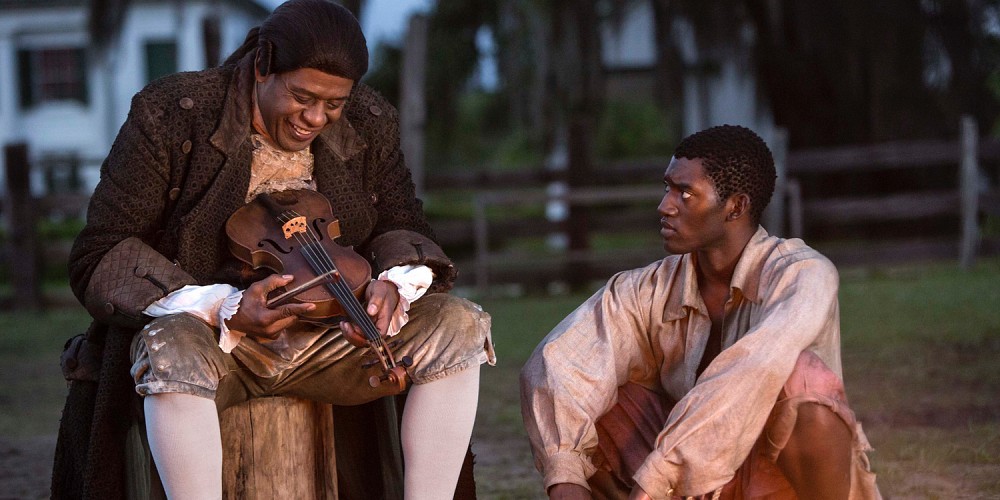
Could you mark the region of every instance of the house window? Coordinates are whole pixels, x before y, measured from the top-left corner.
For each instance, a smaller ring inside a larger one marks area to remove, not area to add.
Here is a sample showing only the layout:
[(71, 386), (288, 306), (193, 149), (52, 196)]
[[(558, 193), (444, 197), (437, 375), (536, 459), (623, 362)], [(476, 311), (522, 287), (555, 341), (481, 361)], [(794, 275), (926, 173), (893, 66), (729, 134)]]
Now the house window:
[(146, 82), (148, 83), (163, 76), (177, 72), (177, 46), (175, 42), (171, 41), (158, 41), (145, 43), (146, 67)]
[(23, 49), (18, 51), (21, 101), (22, 107), (29, 107), (47, 102), (64, 101), (77, 101), (83, 103), (88, 102), (85, 59), (85, 52), (83, 48), (44, 48), (42, 49)]

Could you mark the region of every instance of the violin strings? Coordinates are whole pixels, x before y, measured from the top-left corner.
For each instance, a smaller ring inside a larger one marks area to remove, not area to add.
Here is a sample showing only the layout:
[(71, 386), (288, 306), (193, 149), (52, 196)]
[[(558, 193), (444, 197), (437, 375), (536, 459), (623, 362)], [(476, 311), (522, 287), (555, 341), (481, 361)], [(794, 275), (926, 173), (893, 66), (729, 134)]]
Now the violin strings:
[[(342, 306), (354, 313), (355, 318), (368, 340), (380, 346), (385, 346), (381, 335), (374, 326), (346, 283), (344, 278), (341, 274), (340, 279), (325, 283), (338, 299)], [(300, 233), (295, 233), (294, 237), (301, 247), (303, 253), (315, 272), (320, 273), (339, 272), (334, 262), (325, 250), (320, 246), (319, 239), (311, 227), (306, 225), (306, 233), (308, 238)], [(279, 218), (283, 223), (299, 215), (290, 211), (282, 214)]]
[[(365, 314), (355, 299), (353, 293), (346, 285), (342, 278), (325, 283), (339, 300), (341, 304), (349, 313), (353, 313), (353, 317), (358, 323), (366, 337), (370, 341), (379, 342), (381, 335), (359, 318), (368, 318), (360, 315)], [(315, 235), (310, 234), (311, 238), (307, 239), (298, 233), (295, 237), (301, 246), (304, 255), (317, 273), (337, 271), (336, 266), (322, 248), (318, 246), (318, 241)]]
[[(318, 242), (318, 238), (312, 233), (311, 228), (307, 227), (308, 241), (300, 232), (294, 235), (308, 261), (317, 273), (326, 272), (339, 272), (332, 260), (321, 248), (317, 248)], [(349, 309), (357, 315), (360, 311), (354, 307), (353, 301), (345, 300), (344, 292), (346, 287), (341, 280), (335, 280), (331, 283), (326, 284), (331, 285), (332, 291), (340, 300), (342, 306)], [(372, 340), (371, 332), (365, 331), (367, 337)], [(288, 219), (298, 215), (293, 213)], [(365, 330), (364, 325), (359, 325)]]

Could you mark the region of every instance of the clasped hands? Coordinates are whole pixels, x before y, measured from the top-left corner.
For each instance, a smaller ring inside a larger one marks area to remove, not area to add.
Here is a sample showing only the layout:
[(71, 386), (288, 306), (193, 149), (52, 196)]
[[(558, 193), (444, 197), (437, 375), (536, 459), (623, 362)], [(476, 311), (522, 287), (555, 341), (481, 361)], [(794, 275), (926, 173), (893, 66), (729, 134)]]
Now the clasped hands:
[[(314, 310), (316, 306), (310, 303), (290, 303), (272, 308), (266, 306), (269, 293), (292, 282), (293, 276), (275, 274), (254, 283), (244, 291), (238, 310), (227, 322), (228, 328), (242, 332), (251, 337), (276, 338), (282, 331), (298, 323), (300, 316)], [(401, 305), (397, 286), (391, 282), (375, 280), (368, 285), (365, 292), (366, 312), (371, 318), (379, 332), (385, 335), (393, 315)], [(352, 344), (358, 346), (366, 346), (367, 342), (360, 328), (349, 321), (342, 321), (340, 325), (346, 339)]]

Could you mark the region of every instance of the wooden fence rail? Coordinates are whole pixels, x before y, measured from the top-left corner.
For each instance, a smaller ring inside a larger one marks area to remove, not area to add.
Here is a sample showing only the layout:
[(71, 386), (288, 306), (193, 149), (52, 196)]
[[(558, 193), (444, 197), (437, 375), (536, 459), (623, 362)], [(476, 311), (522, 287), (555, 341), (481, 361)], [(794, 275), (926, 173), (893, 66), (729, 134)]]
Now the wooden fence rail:
[[(593, 272), (611, 257), (616, 267), (625, 262), (647, 261), (652, 255), (649, 249), (617, 249), (612, 256), (589, 250), (585, 251), (563, 251), (556, 255), (525, 255), (519, 257), (492, 251), (490, 241), (490, 219), (487, 214), (490, 208), (518, 206), (559, 204), (592, 207), (638, 203), (653, 207), (663, 192), (660, 186), (596, 188), (578, 189), (551, 194), (541, 191), (484, 191), (474, 195), (474, 225), (475, 247), (474, 267), (475, 287), (481, 295), (489, 292), (491, 270), (506, 268), (522, 274), (521, 282), (537, 279), (543, 270), (556, 271), (560, 274), (575, 272), (570, 267), (579, 266)], [(649, 231), (653, 231), (655, 218), (651, 207), (647, 214)], [(616, 220), (619, 229), (636, 227)], [(551, 224), (542, 223), (535, 226), (549, 227), (552, 232)], [(599, 269), (599, 274), (608, 274)]]
[[(963, 268), (971, 268), (978, 253), (996, 254), (996, 235), (982, 234), (981, 218), (998, 213), (996, 178), (990, 180), (987, 169), (996, 174), (1000, 155), (1000, 141), (995, 139), (981, 140), (972, 117), (965, 117), (962, 122), (960, 139), (950, 141), (909, 141), (805, 151), (789, 152), (786, 170), (790, 187), (782, 193), (788, 204), (789, 236), (804, 237), (836, 262), (846, 264), (873, 264), (933, 259), (958, 259)], [(822, 179), (837, 174), (841, 180), (853, 174), (868, 174), (908, 168), (907, 176), (916, 170), (934, 169), (953, 180), (953, 186), (931, 185), (875, 194), (824, 198), (817, 195), (805, 196), (800, 185), (803, 179)], [(958, 221), (950, 237), (943, 239), (921, 234), (895, 236), (889, 235), (848, 245), (823, 245), (824, 231), (811, 231), (803, 226), (846, 226), (891, 221), (927, 221), (936, 217), (950, 217)]]
[[(984, 233), (985, 220), (995, 233), (1000, 212), (1000, 140), (980, 138), (971, 118), (963, 118), (960, 138), (951, 140), (907, 141), (811, 150), (787, 151), (787, 135), (779, 131), (771, 142), (779, 175), (774, 198), (764, 220), (771, 234), (803, 238), (840, 265), (874, 265), (927, 260), (956, 259), (968, 269), (979, 255), (1000, 254), (1000, 235)], [(657, 234), (655, 207), (662, 193), (659, 181), (669, 158), (656, 158), (603, 165), (595, 171), (592, 186), (570, 190), (565, 187), (565, 173), (538, 168), (513, 172), (428, 173), (425, 190), (429, 200), (453, 189), (468, 197), (473, 213), (431, 221), (448, 253), (455, 257), (460, 270), (459, 285), (473, 287), (483, 294), (503, 283), (538, 289), (554, 282), (567, 282), (574, 273), (585, 272), (588, 279), (604, 279), (616, 271), (645, 264), (663, 255)], [(5, 149), (8, 194), (0, 201), (0, 210), (6, 218), (7, 239), (0, 258), (8, 270), (17, 307), (36, 307), (41, 303), (39, 277), (42, 259), (65, 259), (65, 245), (49, 245), (41, 252), (36, 231), (38, 217), (82, 214), (88, 195), (79, 193), (55, 193), (36, 199), (30, 195), (28, 155), (24, 145), (8, 145)], [(592, 237), (622, 237), (631, 244), (571, 251), (551, 242), (566, 230), (566, 220), (545, 215), (551, 207), (585, 207)], [(836, 188), (895, 171), (920, 179), (914, 172), (932, 172), (933, 182), (887, 183), (904, 188), (869, 189), (867, 194)], [(925, 220), (945, 221), (945, 234), (929, 235), (920, 230), (861, 230), (865, 225), (918, 224)], [(935, 183), (942, 178), (952, 179), (944, 186)]]
[[(995, 234), (983, 234), (983, 219), (1000, 216), (1000, 192), (996, 187), (1000, 153), (1000, 140), (980, 138), (971, 118), (963, 118), (961, 138), (954, 140), (908, 141), (788, 152), (786, 134), (779, 132), (771, 145), (779, 174), (775, 196), (765, 218), (765, 225), (772, 234), (803, 238), (841, 265), (876, 265), (956, 258), (964, 268), (970, 268), (979, 254), (1000, 254), (1000, 241)], [(489, 217), (490, 208), (541, 205), (556, 202), (594, 208), (590, 216), (607, 222), (593, 225), (594, 232), (644, 229), (655, 235), (655, 205), (662, 193), (656, 183), (669, 160), (663, 158), (604, 166), (595, 176), (594, 186), (550, 195), (542, 187), (561, 181), (560, 173), (539, 170), (511, 173), (465, 173), (449, 177), (439, 174), (429, 178), (430, 191), (460, 186), (473, 191), (474, 221), (445, 221), (447, 246), (466, 246), (470, 234), (474, 239), (474, 255), (460, 264), (460, 269), (473, 269), (472, 275), (460, 277), (460, 283), (484, 292), (499, 283), (564, 280), (573, 269), (566, 262), (584, 262), (596, 265), (586, 270), (596, 278), (651, 261), (663, 253), (659, 245), (611, 252), (596, 250), (540, 254), (506, 249), (503, 243), (512, 232), (525, 236), (530, 226), (537, 237), (559, 230), (559, 224), (539, 215), (514, 219)], [(954, 186), (922, 185), (891, 192), (825, 197), (823, 193), (804, 193), (802, 181), (808, 179), (820, 184), (835, 177), (853, 182), (868, 175), (904, 169), (938, 169), (954, 179)], [(944, 237), (903, 230), (888, 231), (875, 237), (854, 228), (880, 223), (911, 223), (942, 218), (955, 221)], [(859, 235), (845, 240), (829, 235), (832, 225)], [(622, 210), (620, 204), (640, 202), (645, 209)]]

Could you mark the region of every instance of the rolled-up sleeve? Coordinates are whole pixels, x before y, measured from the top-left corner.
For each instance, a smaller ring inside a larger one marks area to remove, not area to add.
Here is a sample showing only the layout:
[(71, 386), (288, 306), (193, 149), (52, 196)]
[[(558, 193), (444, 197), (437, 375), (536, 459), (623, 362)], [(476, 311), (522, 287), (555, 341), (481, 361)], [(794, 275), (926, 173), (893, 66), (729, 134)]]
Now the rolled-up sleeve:
[(645, 332), (649, 331), (648, 316), (641, 313), (637, 283), (644, 276), (638, 270), (618, 274), (604, 287), (568, 316), (547, 335), (521, 370), (522, 415), (533, 450), (536, 467), (543, 473), (545, 488), (560, 483), (573, 483), (587, 487), (587, 480), (596, 470), (590, 457), (597, 446), (596, 420), (610, 409), (615, 402), (617, 387), (629, 379), (630, 372), (641, 370), (655, 372), (656, 364)]

